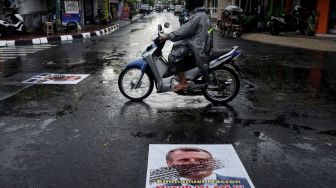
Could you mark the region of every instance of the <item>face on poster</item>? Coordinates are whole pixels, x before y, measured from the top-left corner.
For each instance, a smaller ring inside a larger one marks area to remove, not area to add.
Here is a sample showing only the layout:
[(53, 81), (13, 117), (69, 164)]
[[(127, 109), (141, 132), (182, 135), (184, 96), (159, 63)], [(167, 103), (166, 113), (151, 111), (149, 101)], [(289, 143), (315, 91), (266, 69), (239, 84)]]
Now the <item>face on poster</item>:
[(23, 81), (23, 83), (38, 84), (77, 84), (89, 76), (89, 74), (60, 74), (46, 73), (42, 73), (27, 80)]
[(178, 186), (185, 188), (255, 188), (245, 169), (232, 145), (158, 145), (154, 145), (149, 145), (148, 166), (147, 171), (146, 188), (172, 188)]

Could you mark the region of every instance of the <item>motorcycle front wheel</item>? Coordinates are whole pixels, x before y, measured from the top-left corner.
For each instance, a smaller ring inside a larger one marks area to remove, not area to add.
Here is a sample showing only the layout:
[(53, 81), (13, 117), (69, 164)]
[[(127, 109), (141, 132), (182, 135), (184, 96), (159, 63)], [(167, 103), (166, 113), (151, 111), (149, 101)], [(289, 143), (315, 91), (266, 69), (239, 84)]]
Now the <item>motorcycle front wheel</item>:
[(28, 32), (26, 26), (23, 26), (22, 29), (22, 33), (24, 34), (28, 34)]
[(209, 75), (211, 79), (214, 84), (208, 85), (206, 89), (204, 89), (203, 94), (207, 100), (208, 100), (215, 104), (224, 104), (230, 101), (235, 98), (239, 91), (240, 87), (240, 80), (238, 75), (235, 71), (230, 68), (226, 67), (222, 67), (222, 68), (210, 71)]
[(124, 96), (129, 99), (133, 101), (140, 101), (146, 98), (150, 95), (152, 91), (154, 86), (154, 82), (149, 76), (146, 72), (144, 74), (141, 80), (140, 79), (139, 87), (136, 88), (137, 83), (142, 74), (141, 69), (137, 68), (126, 68), (125, 70), (120, 73), (118, 80), (118, 85), (119, 89)]

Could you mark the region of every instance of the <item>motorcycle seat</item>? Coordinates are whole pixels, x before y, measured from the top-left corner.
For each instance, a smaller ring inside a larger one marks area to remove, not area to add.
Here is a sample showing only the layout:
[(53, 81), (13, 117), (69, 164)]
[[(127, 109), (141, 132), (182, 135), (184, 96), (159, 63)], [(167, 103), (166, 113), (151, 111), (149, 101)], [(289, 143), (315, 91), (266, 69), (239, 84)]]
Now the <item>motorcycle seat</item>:
[(216, 59), (225, 54), (229, 53), (232, 49), (215, 49), (217, 50), (212, 50), (210, 55), (210, 59), (212, 60)]

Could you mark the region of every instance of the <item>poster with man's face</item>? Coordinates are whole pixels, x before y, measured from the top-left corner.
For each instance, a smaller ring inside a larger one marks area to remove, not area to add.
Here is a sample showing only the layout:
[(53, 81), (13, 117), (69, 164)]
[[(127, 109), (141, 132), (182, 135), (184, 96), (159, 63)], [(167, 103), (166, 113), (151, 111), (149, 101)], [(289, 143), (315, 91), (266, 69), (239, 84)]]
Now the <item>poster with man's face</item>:
[(63, 85), (72, 84), (77, 84), (89, 76), (89, 74), (66, 74), (48, 73), (42, 73), (24, 81), (21, 83), (32, 84), (59, 84)]
[(255, 188), (245, 169), (232, 145), (167, 145), (155, 144), (149, 146), (148, 163), (146, 184), (146, 188), (171, 188), (179, 186), (185, 188)]

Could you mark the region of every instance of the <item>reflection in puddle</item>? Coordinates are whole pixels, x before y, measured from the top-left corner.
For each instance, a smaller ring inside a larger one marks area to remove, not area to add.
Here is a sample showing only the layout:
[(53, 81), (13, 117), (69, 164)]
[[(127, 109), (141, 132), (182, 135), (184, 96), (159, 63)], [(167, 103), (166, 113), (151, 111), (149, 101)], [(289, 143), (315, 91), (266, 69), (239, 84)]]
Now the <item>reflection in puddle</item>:
[(11, 98), (12, 100), (17, 101), (35, 100), (39, 100), (43, 98), (48, 98), (56, 94), (54, 93), (61, 88), (59, 87), (61, 86), (41, 85), (35, 85), (31, 87), (30, 88), (18, 93)]
[(311, 151), (316, 151), (316, 150), (311, 144), (307, 143), (297, 143), (292, 145), (294, 146), (301, 149)]
[[(229, 106), (213, 106), (211, 103), (203, 106), (185, 108), (181, 109), (171, 108), (170, 107), (166, 108), (164, 107), (166, 103), (163, 103), (153, 106), (153, 104), (148, 102), (135, 102), (129, 101), (122, 107), (119, 113), (119, 116), (124, 118), (131, 122), (135, 121), (140, 122), (144, 120), (149, 120), (146, 117), (150, 116), (154, 127), (160, 126), (159, 131), (163, 134), (162, 137), (166, 142), (173, 142), (182, 141), (186, 139), (197, 142), (201, 141), (208, 142), (212, 140), (226, 140), (229, 142), (235, 135), (235, 119), (237, 115), (234, 109)], [(133, 137), (144, 138), (148, 138), (157, 137), (158, 132), (136, 132), (132, 133)], [(165, 121), (165, 125), (161, 123)]]
[(298, 94), (303, 94), (313, 98), (318, 97), (325, 94), (332, 95), (332, 91), (328, 90), (336, 86), (331, 85), (334, 83), (328, 83), (328, 78), (332, 70), (327, 70), (320, 66), (314, 65), (309, 65), (305, 66), (301, 63), (295, 64), (291, 63), (291, 65), (284, 63), (279, 63), (279, 61), (273, 61), (258, 63), (258, 60), (246, 58), (244, 63), (249, 65), (244, 68), (247, 73), (253, 77), (266, 83), (268, 87), (275, 90), (284, 92), (289, 94), (294, 92)]
[(283, 158), (284, 152), (282, 148), (283, 147), (282, 145), (271, 138), (265, 135), (264, 133), (256, 131), (255, 133), (254, 131), (255, 136), (256, 136), (263, 142), (260, 142), (256, 145), (258, 145), (258, 159), (255, 160), (261, 161), (265, 159), (263, 158), (268, 158), (269, 156), (273, 156), (270, 158), (275, 159), (279, 159)]
[(152, 94), (145, 100), (151, 108), (165, 111), (180, 110), (187, 109), (204, 108), (206, 107), (211, 103), (202, 96), (196, 96), (192, 97), (188, 96), (180, 96), (173, 92), (169, 92), (158, 94), (160, 93), (156, 93), (155, 89)]

